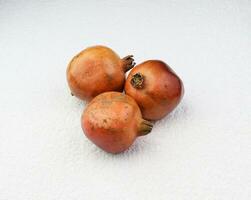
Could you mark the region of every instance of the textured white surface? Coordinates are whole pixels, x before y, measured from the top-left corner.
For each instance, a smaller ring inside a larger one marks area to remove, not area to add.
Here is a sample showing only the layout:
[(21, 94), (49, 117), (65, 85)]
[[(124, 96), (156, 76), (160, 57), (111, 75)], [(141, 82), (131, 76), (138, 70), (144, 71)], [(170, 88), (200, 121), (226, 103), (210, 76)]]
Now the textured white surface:
[[(0, 200), (67, 200), (72, 199), (147, 200), (157, 199), (164, 200), (249, 200), (251, 195), (251, 81), (251, 2), (247, 0), (213, 1), (121, 1), (34, 1), (28, 0), (14, 1), (0, 0), (0, 89), (1, 93), (0, 104)], [(184, 81), (186, 91), (184, 99), (176, 111), (156, 124), (151, 134), (138, 139), (134, 146), (126, 153), (114, 156), (99, 150), (85, 138), (80, 127), (80, 116), (85, 104), (70, 96), (65, 77), (66, 66), (73, 55), (86, 47), (95, 44), (108, 45), (121, 55), (134, 54), (137, 63), (153, 58), (165, 60), (181, 76)]]

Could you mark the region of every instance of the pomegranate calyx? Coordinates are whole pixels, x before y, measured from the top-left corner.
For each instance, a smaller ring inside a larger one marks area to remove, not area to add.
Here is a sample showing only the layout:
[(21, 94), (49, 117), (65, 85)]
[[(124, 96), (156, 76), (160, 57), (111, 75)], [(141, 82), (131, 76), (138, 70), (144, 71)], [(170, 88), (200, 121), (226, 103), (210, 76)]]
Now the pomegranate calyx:
[(129, 55), (125, 57), (122, 59), (122, 60), (124, 68), (125, 73), (126, 72), (133, 68), (134, 67), (136, 63), (134, 61), (133, 55)]
[(131, 81), (130, 81), (133, 87), (137, 89), (142, 89), (144, 85), (144, 77), (141, 73), (137, 73), (133, 75), (132, 74), (132, 78)]
[(149, 121), (142, 119), (141, 123), (140, 124), (138, 136), (142, 136), (146, 135), (151, 132), (151, 131), (153, 127), (153, 123)]

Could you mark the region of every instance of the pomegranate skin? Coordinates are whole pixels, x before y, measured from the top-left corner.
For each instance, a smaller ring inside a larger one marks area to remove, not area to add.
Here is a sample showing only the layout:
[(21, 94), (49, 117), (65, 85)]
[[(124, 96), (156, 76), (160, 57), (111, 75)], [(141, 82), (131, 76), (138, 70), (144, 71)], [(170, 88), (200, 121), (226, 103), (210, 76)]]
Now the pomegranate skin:
[(67, 68), (67, 79), (71, 92), (71, 94), (83, 100), (89, 101), (94, 97), (103, 92), (110, 91), (122, 91), (124, 86), (125, 80), (125, 72), (133, 67), (135, 63), (134, 64), (132, 56), (128, 56), (122, 59), (111, 49), (107, 47), (99, 45), (100, 46), (93, 46), (85, 49), (78, 54), (72, 59)]
[(152, 124), (147, 121), (142, 119), (141, 112), (137, 104), (130, 96), (117, 92), (107, 92), (99, 95), (92, 100), (89, 104), (84, 111), (82, 115), (81, 122), (82, 128), (85, 134), (92, 142), (105, 151), (111, 153), (119, 153), (124, 151), (130, 147), (138, 135), (139, 136), (144, 135), (150, 132), (152, 128)]
[(164, 117), (172, 111), (178, 105), (182, 98), (184, 94), (184, 89), (183, 82), (171, 68), (167, 64), (162, 61), (158, 60), (148, 60), (134, 67), (130, 72), (127, 78), (125, 85), (125, 93), (130, 96), (133, 97), (138, 104), (141, 110), (143, 118), (149, 120), (158, 120)]

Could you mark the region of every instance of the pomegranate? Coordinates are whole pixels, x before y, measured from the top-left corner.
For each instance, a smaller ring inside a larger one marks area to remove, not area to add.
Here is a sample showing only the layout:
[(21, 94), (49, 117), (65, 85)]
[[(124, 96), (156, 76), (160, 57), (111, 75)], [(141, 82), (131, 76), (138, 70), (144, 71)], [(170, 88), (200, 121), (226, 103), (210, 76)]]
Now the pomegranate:
[(124, 86), (125, 80), (125, 73), (129, 70), (135, 65), (134, 60), (132, 55), (127, 56), (121, 59), (113, 50), (107, 47), (103, 46), (92, 46), (82, 51), (73, 58), (69, 64), (67, 70), (67, 76), (68, 84), (73, 95), (83, 100), (87, 100), (88, 101), (99, 94), (108, 91), (122, 91)]
[(125, 85), (125, 93), (135, 99), (141, 109), (143, 118), (150, 120), (157, 120), (162, 118), (168, 114), (178, 105), (182, 98), (184, 93), (184, 89), (182, 81), (177, 75), (167, 64), (162, 61), (158, 60), (148, 60), (134, 67), (130, 72), (127, 78)]
[(105, 92), (95, 97), (89, 104), (83, 112), (81, 120), (82, 128), (86, 136), (95, 144), (102, 149), (107, 152), (114, 153), (119, 153), (124, 151), (130, 147), (136, 138), (136, 137), (148, 134), (152, 129), (153, 126), (152, 123), (146, 120), (142, 119), (141, 112), (136, 102), (129, 96), (125, 94), (118, 92)]

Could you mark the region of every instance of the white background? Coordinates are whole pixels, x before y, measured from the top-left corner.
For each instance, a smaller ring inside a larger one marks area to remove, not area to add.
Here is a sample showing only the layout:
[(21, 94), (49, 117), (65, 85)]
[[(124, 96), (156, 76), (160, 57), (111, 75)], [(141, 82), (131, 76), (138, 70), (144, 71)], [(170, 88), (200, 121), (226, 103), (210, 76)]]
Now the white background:
[[(116, 200), (233, 200), (248, 200), (251, 196), (251, 63), (251, 1), (246, 0), (212, 1), (195, 0), (191, 1), (142, 1), (34, 1), (28, 0), (14, 1), (0, 0), (0, 178), (0, 200), (67, 200), (78, 199), (95, 200), (99, 199)], [(102, 44), (113, 48), (121, 57), (130, 54), (134, 54), (137, 63), (150, 59), (161, 59), (167, 62), (183, 79), (186, 91), (183, 101), (173, 113), (156, 124), (151, 134), (138, 139), (129, 151), (119, 155), (110, 155), (98, 149), (83, 135), (80, 125), (80, 117), (85, 104), (70, 95), (65, 76), (66, 67), (72, 56), (84, 48), (96, 44)]]

